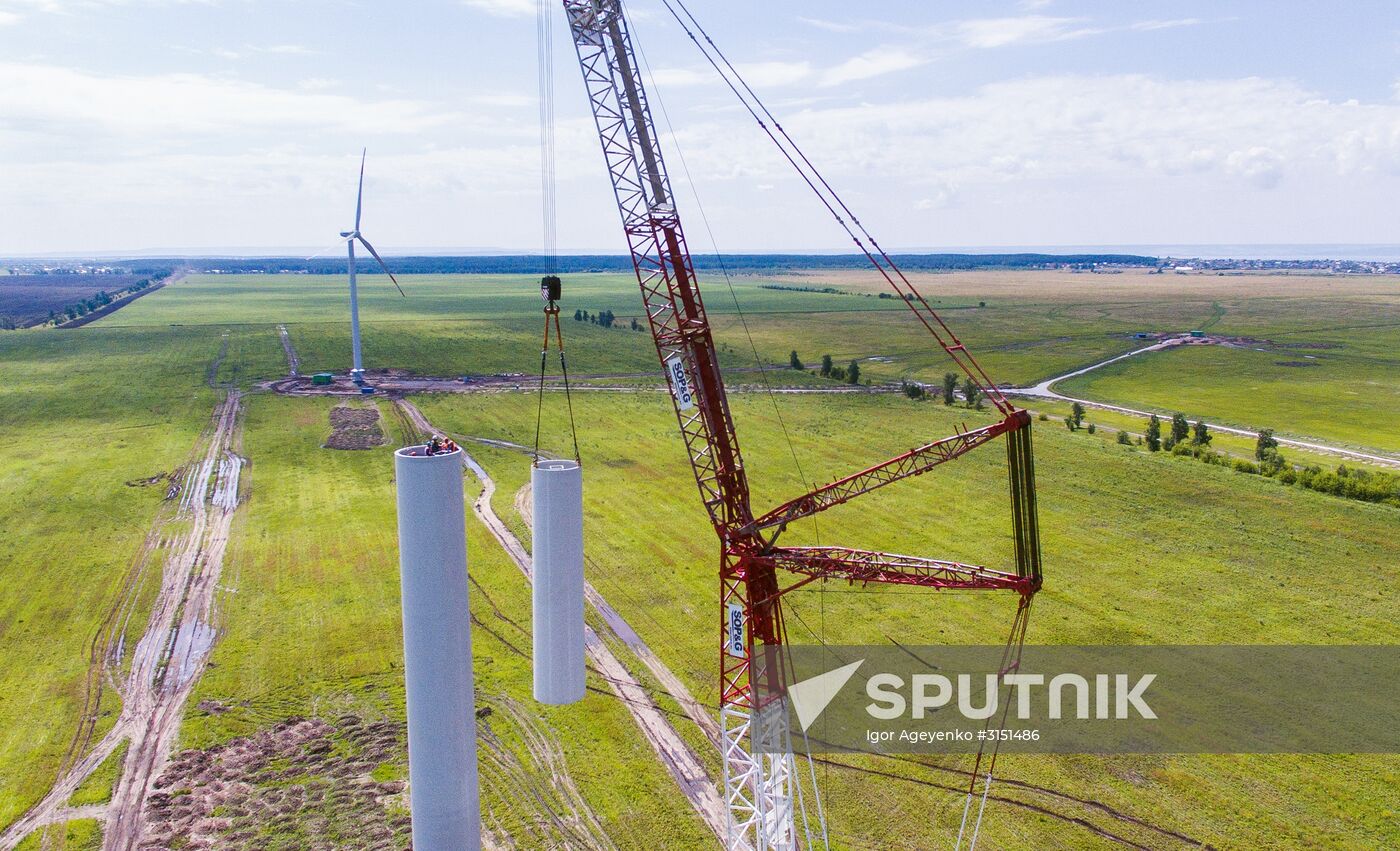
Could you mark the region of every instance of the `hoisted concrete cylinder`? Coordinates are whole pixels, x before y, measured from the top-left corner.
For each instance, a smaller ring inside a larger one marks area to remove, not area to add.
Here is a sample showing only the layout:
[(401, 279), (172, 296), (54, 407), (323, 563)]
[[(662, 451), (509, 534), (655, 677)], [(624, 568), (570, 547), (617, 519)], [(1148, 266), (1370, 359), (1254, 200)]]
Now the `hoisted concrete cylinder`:
[(540, 460), (532, 467), (533, 541), (533, 615), (534, 697), (545, 704), (568, 704), (582, 699), (585, 692), (584, 622), (584, 561), (582, 515), (582, 481), (580, 465), (572, 460)]
[(463, 453), (459, 450), (427, 457), (423, 445), (400, 449), (395, 453), (408, 730), (410, 797), (413, 847), (425, 851), (480, 850), (479, 796), (463, 492)]

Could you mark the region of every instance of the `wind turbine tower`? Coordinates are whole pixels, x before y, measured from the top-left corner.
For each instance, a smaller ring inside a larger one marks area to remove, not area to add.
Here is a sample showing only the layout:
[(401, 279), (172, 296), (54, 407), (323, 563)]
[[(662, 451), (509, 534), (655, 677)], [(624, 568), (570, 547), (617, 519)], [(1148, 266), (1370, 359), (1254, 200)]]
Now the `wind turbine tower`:
[(348, 269), (353, 360), (351, 379), (362, 388), (362, 392), (374, 392), (365, 384), (360, 330), (357, 285), (357, 265), (355, 249), (357, 239), (374, 258), (389, 277), (402, 296), (406, 296), (395, 277), (375, 249), (363, 236), (360, 232), (362, 209), (365, 157), (368, 149), (364, 149), (362, 153), (354, 226), (352, 230), (340, 232), (340, 236), (346, 240), (348, 255)]

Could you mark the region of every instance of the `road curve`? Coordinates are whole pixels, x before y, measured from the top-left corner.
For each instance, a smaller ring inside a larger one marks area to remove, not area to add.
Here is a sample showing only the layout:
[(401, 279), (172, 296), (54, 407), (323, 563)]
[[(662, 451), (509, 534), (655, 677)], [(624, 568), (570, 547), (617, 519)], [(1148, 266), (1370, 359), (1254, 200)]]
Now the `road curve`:
[[(1054, 390), (1053, 386), (1062, 381), (1079, 376), (1116, 362), (1148, 352), (1163, 350), (1188, 343), (1194, 338), (1185, 335), (1166, 339), (1156, 344), (1125, 353), (1093, 365), (1046, 380), (1028, 388), (1004, 388), (1002, 392), (1009, 396), (1040, 398), (1072, 403), (1077, 402), (1084, 406), (1147, 418), (1158, 412), (1142, 410), (1065, 395)], [(1280, 445), (1359, 460), (1379, 465), (1400, 468), (1400, 458), (1369, 453), (1321, 443), (1290, 438), (1275, 437)], [(1253, 438), (1258, 432), (1207, 421), (1207, 425), (1213, 430)]]

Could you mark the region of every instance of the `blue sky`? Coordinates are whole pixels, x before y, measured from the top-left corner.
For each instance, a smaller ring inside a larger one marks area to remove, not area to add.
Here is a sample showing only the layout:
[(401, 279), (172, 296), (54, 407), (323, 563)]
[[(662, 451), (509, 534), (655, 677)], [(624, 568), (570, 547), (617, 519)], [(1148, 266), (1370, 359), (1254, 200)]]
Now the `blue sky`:
[[(1116, 244), (1396, 242), (1400, 176), (1400, 5), (1393, 2), (1041, 2), (953, 3), (691, 0), (694, 12), (887, 247)], [(369, 146), (365, 231), (381, 248), (537, 248), (540, 244), (534, 0), (424, 0), (395, 4), (316, 0), (0, 0), (0, 254), (174, 248), (321, 246), (349, 223), (359, 148)], [(633, 27), (675, 131), (663, 133), (695, 250), (709, 249), (675, 150), (679, 144), (721, 250), (840, 250), (847, 245), (656, 0), (632, 0)], [(555, 14), (560, 247), (620, 251), (622, 242), (561, 10)]]

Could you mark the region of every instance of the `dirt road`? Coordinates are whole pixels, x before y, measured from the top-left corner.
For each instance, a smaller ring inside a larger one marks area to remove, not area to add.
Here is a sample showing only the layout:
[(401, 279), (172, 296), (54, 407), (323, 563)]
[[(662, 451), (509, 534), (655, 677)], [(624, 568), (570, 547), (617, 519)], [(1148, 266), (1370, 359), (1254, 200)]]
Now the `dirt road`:
[(295, 378), (300, 376), (300, 362), (298, 354), (292, 342), (288, 331), (285, 325), (278, 325), (277, 328), (282, 346), (288, 362), (288, 375)]
[[(145, 630), (126, 666), (125, 647), (119, 643), (114, 653), (104, 658), (105, 675), (115, 682), (123, 699), (121, 714), (109, 732), (53, 784), (47, 796), (0, 835), (0, 851), (10, 851), (35, 830), (80, 815), (105, 821), (103, 851), (134, 851), (140, 844), (145, 799), (168, 759), (183, 713), (184, 703), (205, 664), (217, 634), (215, 597), (233, 516), (239, 505), (239, 477), (244, 461), (236, 452), (240, 438), (241, 393), (231, 389), (215, 409), (212, 424), (202, 436), (190, 458), (176, 508), (158, 516), (150, 540), (169, 540), (158, 593)], [(65, 804), (78, 787), (123, 742), (130, 743), (111, 803), (105, 806), (68, 810)]]
[[(1064, 395), (1054, 390), (1053, 385), (1125, 359), (1146, 353), (1192, 343), (1200, 344), (1199, 338), (1173, 337), (1152, 345), (1132, 351), (1081, 369), (1043, 381), (1031, 387), (1003, 389), (1005, 395), (1049, 399), (1071, 403), (1077, 402), (1086, 407), (1148, 418), (1157, 412), (1142, 410)], [(1327, 444), (1290, 438), (1275, 437), (1280, 445), (1386, 466), (1400, 468), (1400, 458), (1363, 452)], [(1212, 430), (1253, 438), (1258, 431), (1206, 422)]]
[[(593, 666), (627, 708), (643, 735), (671, 774), (695, 811), (721, 841), (726, 834), (726, 811), (715, 782), (710, 778), (697, 755), (680, 736), (668, 718), (654, 703), (644, 687), (619, 660), (591, 627), (586, 627), (585, 648)], [(490, 501), (496, 490), (495, 482), (464, 449), (464, 464), (482, 482), (482, 492), (473, 505), (473, 509), (528, 579), (531, 575), (531, 559), (521, 542), (494, 511)], [(630, 649), (639, 646), (645, 649), (645, 657), (638, 655), (653, 672), (647, 656), (666, 673), (666, 679), (681, 688), (671, 695), (691, 712), (693, 706), (699, 716), (705, 716), (694, 699), (597, 592), (588, 588), (587, 599), (601, 614), (606, 606), (605, 622)], [(439, 433), (417, 408), (407, 401), (397, 400), (397, 404), (419, 431), (425, 434)], [(717, 730), (712, 739), (718, 742)]]

